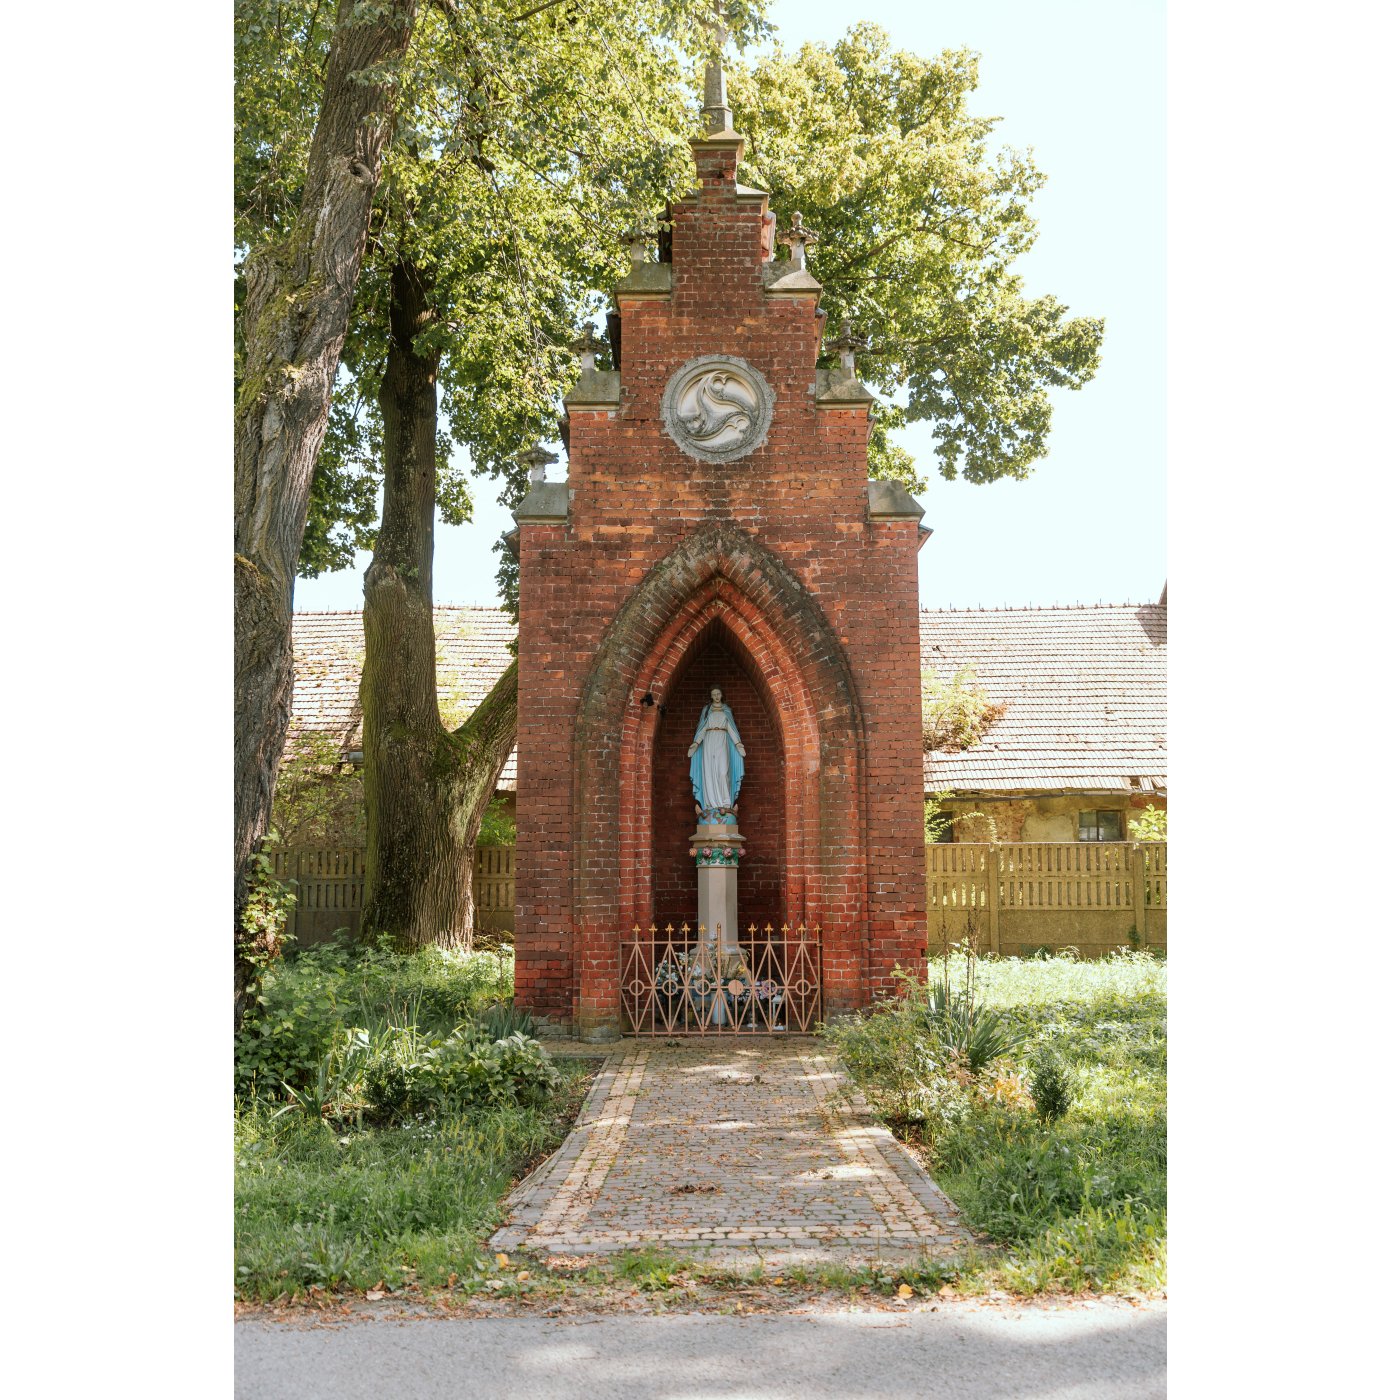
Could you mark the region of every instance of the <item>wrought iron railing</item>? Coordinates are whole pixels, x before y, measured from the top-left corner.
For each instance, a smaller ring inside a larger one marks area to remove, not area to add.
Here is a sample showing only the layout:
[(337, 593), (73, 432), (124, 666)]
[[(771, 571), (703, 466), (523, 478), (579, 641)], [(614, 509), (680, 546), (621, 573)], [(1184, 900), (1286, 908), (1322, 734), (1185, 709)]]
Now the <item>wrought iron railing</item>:
[(682, 925), (679, 930), (668, 924), (663, 930), (635, 928), (621, 939), (620, 962), (624, 1034), (646, 1036), (811, 1033), (821, 1018), (820, 927), (749, 927), (734, 946), (700, 926)]

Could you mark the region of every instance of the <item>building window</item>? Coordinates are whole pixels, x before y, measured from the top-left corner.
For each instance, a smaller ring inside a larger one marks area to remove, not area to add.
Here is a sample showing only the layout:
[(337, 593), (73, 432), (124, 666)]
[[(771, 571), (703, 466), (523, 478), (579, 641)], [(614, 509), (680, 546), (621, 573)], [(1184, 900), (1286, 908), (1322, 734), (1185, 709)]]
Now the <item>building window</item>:
[(1109, 841), (1116, 842), (1122, 840), (1122, 813), (1118, 811), (1080, 811), (1079, 816), (1079, 838), (1080, 842), (1091, 841)]

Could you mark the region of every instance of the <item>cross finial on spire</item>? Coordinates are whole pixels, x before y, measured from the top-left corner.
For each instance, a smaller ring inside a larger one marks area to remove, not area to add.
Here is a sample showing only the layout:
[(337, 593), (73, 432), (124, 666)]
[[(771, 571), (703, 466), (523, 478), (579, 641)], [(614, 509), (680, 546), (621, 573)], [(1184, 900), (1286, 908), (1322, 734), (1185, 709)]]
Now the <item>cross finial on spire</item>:
[(788, 245), (791, 251), (791, 260), (796, 270), (806, 270), (806, 248), (817, 243), (820, 236), (812, 229), (804, 227), (801, 212), (794, 212), (791, 217), (791, 228), (777, 234), (774, 241)]
[(706, 24), (714, 35), (719, 55), (714, 63), (706, 64), (703, 114), (707, 135), (719, 135), (733, 130), (732, 109), (728, 106), (726, 83), (722, 65), (722, 52), (730, 33), (722, 0), (713, 0), (715, 19)]
[(840, 335), (829, 344), (840, 352), (842, 370), (845, 378), (855, 378), (854, 352), (867, 350), (869, 343), (869, 337), (852, 332), (852, 323), (850, 319), (843, 319), (840, 324)]
[(593, 325), (589, 323), (582, 334), (567, 346), (570, 351), (579, 356), (581, 371), (587, 372), (596, 370), (596, 355), (608, 349), (608, 343), (598, 336)]
[(656, 232), (647, 230), (639, 226), (631, 229), (623, 235), (620, 240), (629, 250), (630, 257), (633, 264), (637, 264), (646, 261), (646, 245), (657, 238)]
[(545, 482), (545, 466), (558, 462), (558, 456), (544, 450), (537, 442), (533, 447), (520, 454), (519, 460), (530, 468), (529, 479), (532, 484)]

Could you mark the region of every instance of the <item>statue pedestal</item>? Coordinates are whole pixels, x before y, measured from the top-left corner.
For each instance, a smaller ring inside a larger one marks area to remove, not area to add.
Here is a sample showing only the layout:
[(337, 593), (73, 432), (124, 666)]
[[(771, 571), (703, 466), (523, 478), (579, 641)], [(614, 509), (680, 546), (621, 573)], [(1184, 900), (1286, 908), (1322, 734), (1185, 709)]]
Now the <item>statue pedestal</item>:
[(743, 850), (744, 840), (732, 818), (729, 823), (700, 823), (691, 839), (691, 853), (696, 858), (698, 891), (698, 920), (705, 930), (706, 941), (713, 947), (718, 932), (720, 951), (738, 953), (739, 916), (737, 892), (738, 863)]

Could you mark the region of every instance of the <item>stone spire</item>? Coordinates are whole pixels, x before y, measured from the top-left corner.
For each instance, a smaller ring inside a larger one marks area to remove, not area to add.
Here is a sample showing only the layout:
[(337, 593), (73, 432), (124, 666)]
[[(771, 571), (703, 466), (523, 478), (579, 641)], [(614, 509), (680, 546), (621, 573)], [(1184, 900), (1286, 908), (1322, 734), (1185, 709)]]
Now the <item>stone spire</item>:
[(727, 18), (721, 0), (713, 0), (715, 19), (708, 24), (715, 37), (721, 58), (706, 66), (705, 74), (703, 114), (706, 134), (712, 136), (733, 135), (732, 109), (728, 106), (726, 82), (722, 64), (722, 51), (730, 33), (725, 22)]
[(853, 333), (851, 320), (844, 318), (840, 324), (840, 335), (830, 343), (833, 348), (839, 351), (843, 378), (853, 380), (856, 376), (854, 356), (856, 351), (868, 350), (869, 340), (867, 336)]
[(801, 212), (794, 212), (791, 217), (791, 228), (777, 234), (775, 241), (790, 246), (792, 271), (806, 271), (806, 248), (817, 243), (820, 236), (810, 228), (804, 227)]
[(596, 368), (596, 355), (608, 349), (608, 343), (597, 335), (595, 328), (590, 322), (585, 328), (584, 333), (569, 344), (567, 348), (579, 357), (581, 373), (594, 372)]
[(532, 484), (545, 482), (545, 470), (547, 465), (557, 463), (559, 457), (546, 451), (537, 442), (532, 448), (520, 454), (519, 460), (529, 467), (529, 479)]
[(620, 242), (628, 248), (631, 262), (634, 266), (647, 261), (647, 243), (657, 240), (657, 232), (640, 227), (633, 227), (620, 237)]

